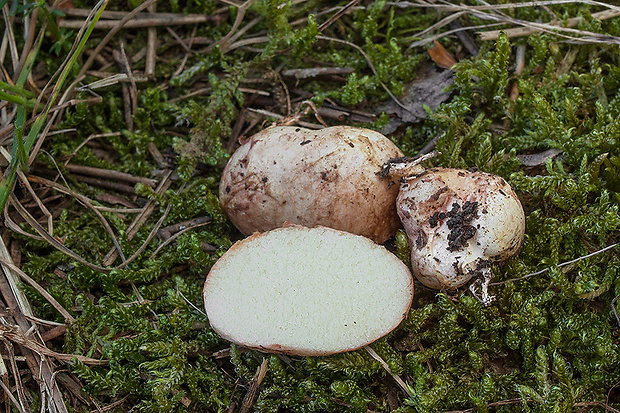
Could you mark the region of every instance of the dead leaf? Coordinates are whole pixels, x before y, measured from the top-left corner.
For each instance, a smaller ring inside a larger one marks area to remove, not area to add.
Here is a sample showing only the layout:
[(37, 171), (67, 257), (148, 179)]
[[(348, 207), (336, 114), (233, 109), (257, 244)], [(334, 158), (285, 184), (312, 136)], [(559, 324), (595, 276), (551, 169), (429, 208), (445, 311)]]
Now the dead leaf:
[(452, 66), (457, 63), (457, 62), (453, 55), (447, 51), (439, 42), (435, 40), (434, 42), (434, 46), (427, 50), (432, 60), (440, 67), (446, 69), (451, 69)]
[(412, 123), (419, 122), (427, 118), (426, 108), (434, 111), (439, 105), (450, 97), (451, 91), (445, 90), (453, 84), (454, 78), (453, 72), (447, 70), (439, 72), (434, 66), (429, 65), (420, 69), (418, 78), (412, 83), (408, 85), (403, 96), (401, 98), (401, 102), (405, 108), (398, 105), (392, 100), (385, 103), (375, 109), (375, 113), (379, 114), (384, 112), (391, 116), (387, 125), (382, 128), (381, 133), (386, 134), (392, 133), (400, 126), (406, 123)]
[(517, 155), (517, 157), (521, 162), (525, 166), (533, 167), (538, 166), (545, 164), (545, 163), (548, 158), (552, 158), (556, 156), (562, 152), (561, 150), (553, 148), (555, 149), (550, 149), (540, 153), (533, 154)]

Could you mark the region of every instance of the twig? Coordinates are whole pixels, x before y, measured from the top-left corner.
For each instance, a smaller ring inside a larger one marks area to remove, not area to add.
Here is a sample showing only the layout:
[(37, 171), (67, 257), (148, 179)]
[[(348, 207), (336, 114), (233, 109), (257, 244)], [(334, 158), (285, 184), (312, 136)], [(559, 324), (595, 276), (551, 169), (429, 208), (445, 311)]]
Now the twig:
[(462, 30), (463, 27), (458, 20), (455, 20), (451, 22), (450, 21), (449, 26), (452, 30), (456, 30), (456, 35), (464, 46), (473, 57), (477, 56), (479, 52), (479, 49), (472, 38), (466, 30)]
[(130, 394), (128, 394), (121, 399), (114, 402), (109, 405), (104, 407), (97, 410), (91, 411), (91, 413), (97, 413), (101, 411), (108, 411), (113, 409), (126, 401), (130, 396)]
[(89, 184), (89, 185), (107, 189), (110, 189), (115, 191), (135, 195), (135, 190), (133, 186), (128, 185), (120, 183), (103, 180), (96, 178), (88, 177), (80, 175), (71, 175), (77, 180)]
[(345, 75), (353, 73), (355, 71), (353, 68), (345, 67), (317, 67), (319, 68), (297, 69), (292, 69), (286, 70), (281, 73), (283, 77), (293, 77), (296, 79), (301, 79), (314, 78), (319, 76), (340, 75)]
[[(518, 398), (514, 398), (516, 399), (510, 399), (496, 402), (490, 403), (486, 406), (491, 407), (495, 407), (499, 406), (516, 404), (523, 403), (524, 399)], [(469, 409), (463, 410), (448, 411), (443, 413), (470, 413), (475, 411), (474, 407)], [(525, 401), (526, 402), (530, 402), (530, 403), (534, 400), (527, 398), (529, 399), (525, 399)]]
[(263, 380), (267, 372), (268, 368), (268, 364), (269, 358), (265, 357), (256, 372), (250, 383), (250, 387), (245, 396), (243, 400), (242, 405), (240, 409), (240, 413), (249, 413), (258, 395), (258, 391)]
[[(620, 244), (620, 243), (614, 243), (602, 249), (578, 258), (565, 262), (558, 264), (556, 267), (559, 268), (576, 263), (577, 262), (594, 256), (607, 251), (615, 247)], [(510, 279), (504, 281), (492, 283), (491, 282), (490, 286), (494, 286), (501, 285), (511, 282), (518, 281), (534, 276), (542, 274), (550, 270), (554, 267), (548, 267), (539, 271), (532, 273), (526, 275), (522, 277)]]
[[(154, 27), (149, 27), (147, 33), (146, 57), (145, 68), (145, 73), (147, 77), (153, 77), (155, 74), (155, 69), (157, 54), (156, 55), (157, 35), (157, 29)], [(153, 3), (147, 10), (151, 13), (156, 13), (157, 3)]]
[(227, 47), (228, 44), (232, 44), (233, 43), (250, 29), (261, 21), (261, 17), (258, 17), (247, 23), (244, 27), (240, 29), (228, 39), (227, 43), (222, 48), (223, 52), (225, 53), (231, 50), (231, 49)]
[(157, 235), (165, 241), (169, 239), (175, 233), (200, 226), (205, 224), (211, 222), (212, 219), (209, 215), (200, 217), (185, 221), (162, 228), (159, 230)]
[(127, 182), (133, 184), (141, 183), (154, 188), (158, 185), (156, 180), (137, 176), (131, 174), (113, 170), (78, 165), (68, 164), (64, 167), (69, 171), (73, 173), (118, 181)]
[[(270, 117), (272, 117), (279, 120), (285, 119), (285, 117), (284, 116), (267, 110), (261, 109), (248, 108), (248, 111)], [(323, 127), (322, 125), (301, 121), (299, 121), (298, 124), (306, 128), (313, 129), (322, 129)]]
[(232, 37), (240, 26), (242, 22), (246, 12), (251, 5), (255, 0), (246, 0), (242, 5), (238, 5), (236, 15), (232, 27), (228, 33), (217, 42), (208, 48), (208, 50), (212, 50), (216, 46), (220, 46), (225, 49), (227, 45)]
[[(131, 20), (122, 24), (122, 27), (126, 29), (141, 28), (151, 28), (159, 26), (186, 25), (199, 24), (213, 21), (217, 18), (212, 15), (182, 15), (162, 13), (147, 17), (145, 13), (138, 13)], [(109, 30), (117, 27), (122, 20), (100, 20), (95, 24), (95, 29), (105, 30)], [(59, 22), (58, 26), (73, 29), (81, 27), (84, 21), (78, 20), (63, 20)], [(124, 17), (125, 19), (127, 15), (126, 12)]]
[(433, 152), (436, 146), (436, 143), (438, 140), (443, 134), (443, 132), (440, 132), (433, 137), (415, 156), (415, 157), (419, 157), (423, 155)]
[(620, 410), (614, 408), (610, 406), (605, 403), (597, 401), (592, 401), (590, 402), (579, 402), (574, 404), (573, 407), (587, 407), (596, 406), (601, 407), (607, 411), (613, 413), (620, 413)]
[[(223, 7), (215, 11), (215, 13), (211, 15), (197, 14), (187, 14), (175, 13), (157, 12), (153, 13), (149, 11), (139, 13), (133, 17), (134, 20), (152, 19), (163, 19), (170, 20), (169, 24), (175, 24), (171, 21), (187, 17), (198, 18), (209, 18), (213, 21), (215, 19), (214, 15), (228, 10), (228, 7)], [(125, 18), (129, 12), (125, 11), (114, 11), (106, 10), (101, 14), (101, 19), (108, 20), (119, 20)], [(89, 15), (91, 10), (90, 9), (76, 8), (65, 8), (61, 11), (67, 16), (76, 17), (85, 17)], [(149, 7), (147, 10), (151, 10)]]
[(62, 326), (57, 326), (53, 328), (42, 333), (41, 336), (42, 340), (45, 342), (49, 341), (61, 336), (66, 333), (66, 326), (64, 325), (60, 325)]
[(0, 386), (4, 391), (5, 393), (13, 403), (20, 413), (26, 413), (26, 412), (22, 407), (18, 401), (12, 394), (10, 390), (5, 384), (4, 382), (0, 381)]

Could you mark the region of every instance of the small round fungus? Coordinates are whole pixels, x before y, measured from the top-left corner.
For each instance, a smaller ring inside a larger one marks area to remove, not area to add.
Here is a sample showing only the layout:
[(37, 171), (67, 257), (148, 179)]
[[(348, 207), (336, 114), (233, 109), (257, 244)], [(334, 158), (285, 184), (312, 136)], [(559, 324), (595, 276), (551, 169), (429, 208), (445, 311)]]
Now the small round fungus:
[(487, 305), (493, 300), (486, 290), (493, 275), (491, 269), (492, 263), (503, 261), (517, 254), (524, 238), (525, 226), (525, 215), (518, 197), (506, 181), (497, 175), (460, 169), (446, 168), (423, 169), (419, 164), (419, 160), (408, 160), (400, 164), (386, 165), (390, 175), (400, 177), (400, 190), (397, 200), (397, 209), (410, 242), (412, 270), (417, 279), (428, 287), (439, 289), (452, 289), (462, 286), (474, 278), (476, 282), (469, 288), (477, 295), (476, 285), (480, 285), (480, 299)]

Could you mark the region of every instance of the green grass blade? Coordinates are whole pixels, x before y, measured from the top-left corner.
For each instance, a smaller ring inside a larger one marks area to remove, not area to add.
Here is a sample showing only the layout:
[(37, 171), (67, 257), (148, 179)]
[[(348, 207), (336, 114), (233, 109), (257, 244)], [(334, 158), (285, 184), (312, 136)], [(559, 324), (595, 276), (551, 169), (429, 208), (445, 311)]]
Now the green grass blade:
[[(29, 153), (47, 117), (52, 106), (56, 100), (64, 83), (82, 51), (97, 22), (107, 5), (109, 0), (102, 0), (97, 5), (98, 9), (83, 35), (79, 40), (72, 53), (66, 61), (55, 85), (50, 98), (42, 112), (38, 114), (28, 134), (24, 141), (23, 132), (26, 121), (25, 116), (28, 102), (13, 102), (18, 104), (18, 112), (16, 117), (14, 134), (13, 157), (0, 182), (0, 209), (2, 211), (11, 193), (16, 176), (18, 167), (25, 164)], [(22, 88), (31, 70), (44, 36), (40, 35), (36, 46), (29, 52), (24, 66), (16, 84), (17, 90)]]
[(36, 95), (35, 94), (21, 87), (11, 85), (5, 82), (1, 81), (0, 82), (0, 89), (1, 91), (5, 91), (13, 93), (15, 95), (26, 98), (32, 98)]
[(61, 89), (72, 68), (82, 51), (88, 39), (101, 15), (105, 9), (109, 0), (102, 0), (99, 4), (99, 9), (94, 16), (88, 27), (68, 60), (64, 66), (56, 84), (55, 85), (50, 98), (43, 112), (38, 115), (25, 140), (25, 150), (29, 153), (47, 117), (51, 107), (56, 100)]
[(12, 103), (32, 109), (36, 106), (35, 102), (24, 97), (11, 94), (5, 92), (0, 89), (0, 100), (8, 101), (8, 102)]

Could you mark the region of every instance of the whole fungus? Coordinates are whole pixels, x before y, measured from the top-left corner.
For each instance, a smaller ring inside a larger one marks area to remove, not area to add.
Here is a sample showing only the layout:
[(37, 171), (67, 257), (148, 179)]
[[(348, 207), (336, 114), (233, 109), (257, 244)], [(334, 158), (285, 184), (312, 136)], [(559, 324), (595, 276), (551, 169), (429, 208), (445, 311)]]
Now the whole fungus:
[(380, 133), (367, 129), (344, 126), (329, 127), (321, 130), (312, 130), (291, 126), (269, 127), (251, 137), (236, 150), (223, 171), (219, 191), (222, 207), (235, 226), (246, 235), (278, 228), (285, 222), (311, 227), (324, 226), (362, 235), (381, 243), (392, 237), (400, 225), (395, 205), (398, 186), (380, 178), (376, 173), (388, 159), (402, 156), (402, 152), (387, 138)]
[(388, 174), (400, 177), (400, 190), (397, 200), (397, 210), (408, 237), (411, 249), (411, 262), (413, 273), (422, 284), (435, 289), (455, 289), (476, 278), (470, 288), (475, 295), (478, 284), (481, 288), (481, 301), (487, 305), (494, 299), (488, 293), (488, 284), (493, 275), (491, 269), (493, 263), (505, 260), (518, 253), (523, 240), (525, 229), (525, 215), (521, 204), (516, 194), (504, 179), (496, 175), (483, 172), (449, 168), (439, 168), (423, 169), (419, 164), (422, 159), (416, 161), (392, 162), (385, 165)]
[(208, 274), (204, 288), (204, 299), (207, 316), (212, 327), (221, 337), (243, 346), (267, 352), (306, 356), (325, 355), (358, 349), (387, 334), (399, 325), (408, 312), (413, 296), (413, 279), (407, 266), (388, 250), (364, 237), (324, 227), (311, 228), (290, 226), (263, 233), (257, 233), (233, 245), (216, 263)]

